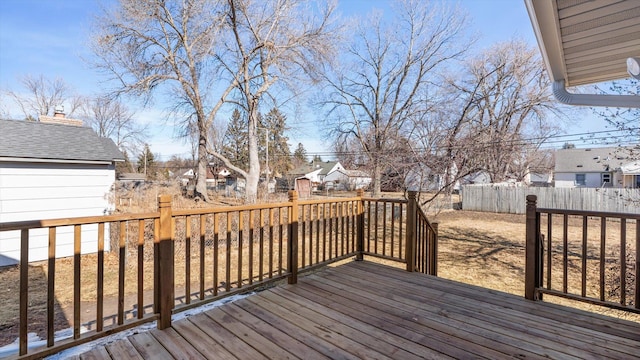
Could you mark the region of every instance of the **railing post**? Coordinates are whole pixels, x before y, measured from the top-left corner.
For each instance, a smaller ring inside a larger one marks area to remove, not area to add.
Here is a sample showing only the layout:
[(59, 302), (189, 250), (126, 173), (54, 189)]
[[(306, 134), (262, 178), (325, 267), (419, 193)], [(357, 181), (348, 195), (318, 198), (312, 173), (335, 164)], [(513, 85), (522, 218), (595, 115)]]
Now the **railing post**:
[(417, 205), (416, 197), (417, 193), (416, 191), (409, 191), (408, 194), (407, 215), (406, 226), (406, 248), (405, 252), (406, 258), (406, 270), (410, 272), (415, 271), (416, 251), (416, 227)]
[(171, 327), (171, 315), (174, 304), (174, 246), (172, 236), (172, 220), (171, 199), (171, 195), (160, 195), (158, 198), (158, 206), (160, 214), (159, 225), (159, 234), (157, 247), (158, 253), (156, 258), (157, 264), (155, 268), (156, 272), (157, 296), (158, 302), (157, 307), (159, 315), (157, 326), (160, 330)]
[(433, 233), (432, 237), (429, 242), (429, 269), (428, 274), (430, 275), (437, 276), (437, 260), (438, 238), (438, 223), (432, 223)]
[(363, 199), (364, 195), (364, 189), (357, 189), (357, 196), (359, 199), (357, 203), (357, 210), (356, 208), (357, 216), (356, 241), (356, 261), (363, 261), (364, 245), (364, 203)]
[(541, 258), (539, 248), (540, 248), (539, 223), (537, 215), (537, 197), (534, 195), (526, 195), (526, 247), (525, 280), (525, 298), (531, 300), (538, 300), (536, 294), (536, 290), (540, 285), (540, 278), (541, 268), (540, 260)]
[(289, 200), (292, 204), (290, 208), (289, 215), (287, 256), (287, 264), (289, 275), (288, 284), (297, 284), (298, 262), (298, 193), (294, 190), (290, 190), (288, 194), (289, 196)]

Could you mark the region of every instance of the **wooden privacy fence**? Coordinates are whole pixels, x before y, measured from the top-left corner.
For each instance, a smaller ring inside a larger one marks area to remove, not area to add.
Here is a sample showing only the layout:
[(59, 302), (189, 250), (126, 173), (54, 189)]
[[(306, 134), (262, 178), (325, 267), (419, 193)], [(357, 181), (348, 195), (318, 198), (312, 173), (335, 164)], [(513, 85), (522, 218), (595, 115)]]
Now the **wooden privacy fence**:
[(464, 185), (462, 189), (462, 210), (521, 214), (525, 214), (525, 199), (528, 194), (536, 195), (539, 206), (547, 208), (575, 210), (598, 211), (629, 213), (640, 213), (640, 189), (602, 188), (587, 188), (519, 187), (484, 185)]
[[(290, 284), (295, 284), (299, 273), (351, 257), (361, 260), (366, 255), (407, 263), (405, 269), (435, 275), (437, 270), (437, 224), (431, 224), (416, 203), (416, 192), (410, 192), (407, 200), (364, 198), (361, 190), (356, 197), (316, 200), (299, 200), (296, 192), (292, 191), (288, 202), (188, 210), (172, 210), (170, 196), (158, 196), (158, 212), (8, 223), (0, 223), (0, 231), (18, 231), (21, 236), (19, 275), (20, 281), (18, 325), (19, 359), (37, 358), (154, 320), (160, 330), (171, 326), (171, 315), (230, 295), (248, 291), (286, 278)], [(42, 267), (47, 270), (46, 289), (30, 287), (29, 234), (32, 229), (48, 228), (49, 259)], [(55, 338), (55, 331), (60, 330), (55, 321), (58, 298), (68, 290), (74, 295), (68, 300), (73, 316), (69, 321), (73, 330), (70, 338), (60, 340)], [(56, 259), (56, 232), (62, 227), (71, 227), (75, 230), (73, 259)], [(81, 255), (82, 226), (98, 224), (98, 253), (93, 255)], [(39, 312), (47, 313), (42, 336), (46, 341), (46, 346), (34, 348), (27, 342), (28, 332), (39, 332), (30, 321)], [(37, 304), (31, 301), (41, 296), (47, 300), (43, 308), (30, 312)], [(55, 270), (63, 263), (72, 268), (72, 277)], [(105, 241), (110, 241), (112, 252), (105, 252)], [(105, 309), (113, 309), (116, 314), (105, 314)], [(88, 320), (85, 313), (93, 315)]]
[(550, 209), (537, 207), (535, 195), (528, 195), (526, 206), (526, 245), (525, 298), (532, 300), (541, 300), (544, 294), (552, 295), (628, 311), (640, 313), (640, 214)]

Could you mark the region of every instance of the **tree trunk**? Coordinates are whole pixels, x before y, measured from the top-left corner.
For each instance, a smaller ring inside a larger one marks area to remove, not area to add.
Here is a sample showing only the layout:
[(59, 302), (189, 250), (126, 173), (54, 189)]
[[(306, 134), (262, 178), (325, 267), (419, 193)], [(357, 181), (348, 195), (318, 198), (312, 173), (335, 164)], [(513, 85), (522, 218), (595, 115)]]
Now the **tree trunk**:
[(374, 164), (373, 171), (373, 192), (372, 196), (375, 197), (379, 197), (381, 194), (381, 180), (382, 174), (379, 157), (378, 159), (377, 155), (373, 160)]
[(202, 129), (200, 132), (197, 158), (198, 156), (198, 165), (196, 186), (194, 196), (199, 197), (206, 202), (210, 201), (208, 197), (206, 183), (207, 174), (208, 158), (207, 145), (206, 141), (207, 131)]
[(247, 171), (246, 186), (245, 184), (246, 199), (247, 203), (255, 203), (257, 200), (257, 193), (260, 174), (260, 167), (258, 149), (257, 129), (258, 115), (256, 107), (252, 106), (249, 112), (249, 125), (248, 134), (249, 156), (249, 170)]

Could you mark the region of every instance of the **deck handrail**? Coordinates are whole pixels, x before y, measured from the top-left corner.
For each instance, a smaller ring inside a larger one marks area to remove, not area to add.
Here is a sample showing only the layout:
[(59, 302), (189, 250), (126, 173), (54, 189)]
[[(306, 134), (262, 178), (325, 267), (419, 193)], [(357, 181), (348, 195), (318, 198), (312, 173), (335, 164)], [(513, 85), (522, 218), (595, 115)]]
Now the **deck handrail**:
[[(407, 263), (407, 270), (436, 275), (437, 224), (431, 224), (416, 203), (416, 192), (409, 192), (408, 199), (383, 199), (365, 198), (363, 190), (359, 190), (356, 197), (315, 200), (299, 200), (295, 191), (290, 191), (288, 202), (181, 210), (172, 209), (172, 196), (162, 195), (158, 196), (158, 211), (140, 214), (125, 214), (5, 223), (0, 223), (0, 232), (20, 231), (20, 264), (28, 264), (30, 246), (30, 230), (48, 229), (47, 331), (45, 348), (30, 349), (27, 342), (29, 298), (28, 266), (20, 266), (19, 354), (15, 358), (26, 359), (45, 356), (88, 341), (147, 322), (157, 320), (158, 329), (170, 327), (173, 314), (228, 296), (286, 279), (291, 284), (295, 284), (299, 273), (352, 257), (362, 261), (364, 255), (384, 258)], [(68, 227), (73, 228), (73, 337), (60, 341), (54, 339), (54, 320), (57, 228)], [(96, 305), (95, 330), (81, 334), (81, 286), (82, 232), (86, 225), (97, 225)], [(104, 325), (105, 277), (105, 241), (111, 241), (113, 254), (117, 260), (117, 311), (112, 325)], [(136, 310), (129, 319), (124, 298), (132, 285), (135, 281)], [(132, 266), (137, 280), (127, 278), (127, 266)], [(150, 304), (143, 294), (150, 290), (154, 294)], [(145, 280), (145, 274), (152, 274), (152, 281)], [(199, 289), (191, 291), (192, 281)], [(144, 269), (151, 261), (153, 269)], [(183, 279), (178, 287), (177, 276)]]
[[(525, 277), (525, 297), (530, 300), (542, 300), (544, 294), (562, 297), (578, 301), (636, 313), (640, 313), (640, 214), (633, 214), (561, 209), (538, 208), (536, 195), (527, 195), (526, 200), (526, 254)], [(630, 248), (635, 247), (635, 272), (627, 267), (627, 247), (631, 244), (627, 241), (628, 233), (635, 233), (635, 242)], [(580, 221), (580, 237), (570, 236), (568, 224)], [(571, 283), (569, 274), (572, 267), (579, 270), (579, 283)], [(620, 230), (617, 234), (608, 232), (608, 223), (614, 218)], [(594, 239), (589, 237), (589, 225), (600, 230), (600, 238)], [(590, 293), (588, 284), (597, 280), (597, 294)], [(561, 234), (557, 235), (554, 231), (554, 221), (561, 223)], [(598, 269), (598, 274), (589, 276), (588, 269), (589, 265)], [(612, 286), (607, 284), (607, 279), (611, 279), (619, 290), (611, 291)], [(636, 283), (627, 284), (627, 276), (632, 273)], [(628, 232), (628, 220), (635, 221), (635, 228)], [(610, 235), (617, 235), (618, 241), (611, 241)], [(546, 222), (546, 231), (543, 231), (543, 222)], [(627, 293), (632, 289), (633, 293), (628, 298)], [(560, 276), (561, 281), (556, 280)]]

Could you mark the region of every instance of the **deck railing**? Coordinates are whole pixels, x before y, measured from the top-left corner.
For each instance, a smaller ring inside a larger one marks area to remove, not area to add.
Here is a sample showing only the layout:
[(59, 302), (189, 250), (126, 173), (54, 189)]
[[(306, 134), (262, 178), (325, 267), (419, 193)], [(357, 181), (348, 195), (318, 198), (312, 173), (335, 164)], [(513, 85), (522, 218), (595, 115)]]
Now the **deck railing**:
[(526, 255), (525, 298), (532, 300), (541, 300), (544, 294), (552, 295), (622, 310), (640, 313), (640, 214), (634, 214), (537, 208), (536, 203), (537, 197), (530, 194), (527, 198), (526, 213)]
[[(21, 236), (20, 258), (19, 331), (19, 359), (37, 358), (154, 320), (160, 330), (171, 326), (172, 315), (221, 298), (287, 279), (290, 284), (296, 283), (298, 274), (337, 261), (353, 257), (360, 261), (366, 255), (407, 263), (407, 271), (417, 271), (436, 275), (437, 224), (430, 224), (425, 215), (417, 206), (415, 192), (409, 192), (408, 200), (364, 198), (361, 190), (356, 197), (315, 200), (299, 200), (296, 192), (290, 192), (289, 202), (185, 210), (172, 210), (170, 196), (158, 196), (158, 212), (149, 213), (7, 223), (0, 223), (0, 231), (18, 231)], [(49, 256), (45, 266), (47, 272), (46, 307), (46, 347), (29, 348), (27, 332), (38, 330), (30, 328), (30, 298), (44, 290), (29, 287), (29, 267), (30, 230), (47, 228)], [(56, 238), (61, 227), (72, 227), (74, 236), (73, 277), (66, 280), (71, 283), (73, 316), (71, 339), (57, 340), (54, 333), (58, 328), (54, 319), (61, 309), (56, 307), (59, 284), (54, 280), (67, 276), (56, 271), (56, 263), (70, 260), (56, 258)], [(82, 256), (82, 227), (97, 224), (97, 254)], [(110, 241), (111, 252), (104, 252), (106, 241)], [(105, 314), (105, 308), (115, 308), (115, 314)], [(96, 314), (87, 320), (85, 313)]]

